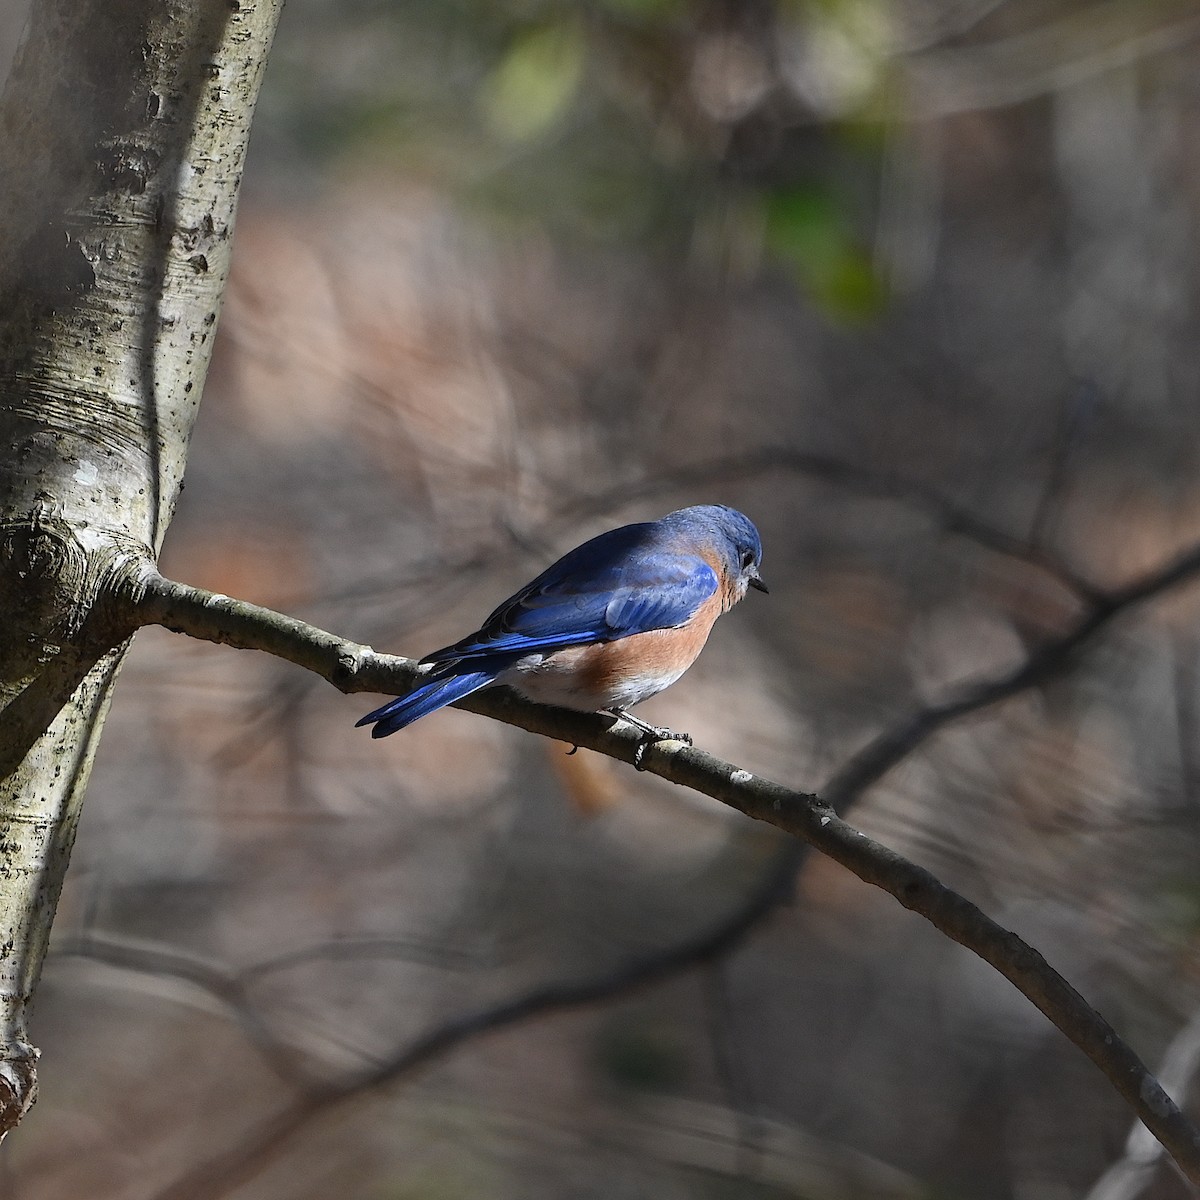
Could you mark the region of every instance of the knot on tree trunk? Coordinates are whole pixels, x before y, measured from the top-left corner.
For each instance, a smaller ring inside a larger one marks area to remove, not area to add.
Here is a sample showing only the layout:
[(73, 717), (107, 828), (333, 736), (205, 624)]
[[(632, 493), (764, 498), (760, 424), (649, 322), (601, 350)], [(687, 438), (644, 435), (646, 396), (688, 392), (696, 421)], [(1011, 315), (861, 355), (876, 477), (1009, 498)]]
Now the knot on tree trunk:
[(27, 520), (0, 524), (0, 591), (6, 620), (0, 626), (0, 661), (6, 665), (5, 679), (24, 676), (67, 652), (92, 657), (126, 639), (133, 630), (127, 601), (126, 580), (137, 575), (151, 559), (149, 550), (132, 539), (122, 538), (107, 531), (85, 541), (87, 531), (78, 531), (59, 519), (40, 512)]
[(0, 1141), (16, 1126), (32, 1106), (37, 1097), (36, 1063), (40, 1053), (35, 1047), (25, 1045), (18, 1048), (10, 1048), (0, 1065)]

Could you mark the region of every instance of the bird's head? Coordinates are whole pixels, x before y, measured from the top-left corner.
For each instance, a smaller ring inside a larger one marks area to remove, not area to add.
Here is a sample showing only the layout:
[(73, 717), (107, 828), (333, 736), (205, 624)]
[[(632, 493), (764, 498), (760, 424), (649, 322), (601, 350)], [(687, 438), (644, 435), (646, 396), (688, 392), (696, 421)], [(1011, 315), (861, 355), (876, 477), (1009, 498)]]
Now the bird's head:
[(666, 519), (702, 537), (721, 559), (736, 600), (740, 600), (750, 586), (764, 593), (768, 591), (759, 574), (762, 552), (761, 540), (755, 525), (742, 513), (725, 505), (699, 505), (673, 512)]

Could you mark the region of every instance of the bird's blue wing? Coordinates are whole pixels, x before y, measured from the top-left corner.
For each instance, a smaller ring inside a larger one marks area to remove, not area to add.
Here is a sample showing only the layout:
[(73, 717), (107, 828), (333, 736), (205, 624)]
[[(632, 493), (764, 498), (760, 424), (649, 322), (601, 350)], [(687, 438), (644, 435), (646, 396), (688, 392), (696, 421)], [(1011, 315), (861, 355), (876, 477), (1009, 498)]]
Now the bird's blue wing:
[(496, 654), (525, 653), (612, 640), (649, 630), (679, 626), (719, 589), (715, 569), (698, 556), (673, 552), (663, 544), (653, 523), (616, 529), (575, 549), (495, 610), (478, 632), (425, 658), (425, 662), (444, 662)]
[(496, 666), (486, 669), (457, 674), (441, 674), (427, 682), (416, 687), (406, 695), (392, 699), (356, 722), (356, 727), (372, 724), (372, 738), (387, 736), (423, 717), (464, 697), (494, 682), (497, 672)]

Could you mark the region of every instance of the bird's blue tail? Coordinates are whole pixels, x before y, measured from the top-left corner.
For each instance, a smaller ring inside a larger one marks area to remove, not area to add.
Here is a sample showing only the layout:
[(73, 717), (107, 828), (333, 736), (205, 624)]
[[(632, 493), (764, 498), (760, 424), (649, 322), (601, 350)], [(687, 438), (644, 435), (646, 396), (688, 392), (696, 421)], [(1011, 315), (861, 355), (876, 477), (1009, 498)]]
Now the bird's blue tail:
[(356, 723), (356, 727), (373, 724), (371, 735), (375, 739), (387, 736), (493, 682), (497, 671), (487, 670), (442, 677), (424, 684), (404, 696), (392, 700), (363, 717)]

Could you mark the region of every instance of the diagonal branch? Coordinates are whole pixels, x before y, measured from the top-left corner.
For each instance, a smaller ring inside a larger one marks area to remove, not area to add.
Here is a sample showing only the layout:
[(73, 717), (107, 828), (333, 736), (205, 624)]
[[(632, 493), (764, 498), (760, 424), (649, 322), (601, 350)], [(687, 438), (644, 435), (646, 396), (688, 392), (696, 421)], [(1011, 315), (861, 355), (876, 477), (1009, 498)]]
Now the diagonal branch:
[[(1200, 1133), (1184, 1116), (1133, 1051), (1039, 953), (923, 869), (844, 822), (831, 805), (817, 796), (789, 789), (677, 742), (652, 745), (638, 764), (665, 779), (690, 788), (795, 835), (897, 900), (996, 968), (1093, 1061), (1195, 1184), (1200, 1184)], [(383, 655), (273, 611), (169, 581), (151, 570), (138, 581), (133, 607), (136, 621), (243, 648), (263, 649), (318, 673), (345, 692), (368, 690), (402, 692), (419, 675), (412, 660)], [(908, 722), (904, 740), (892, 734), (879, 742), (873, 758), (859, 757), (858, 777), (844, 771), (839, 799), (866, 786), (916, 744), (953, 719), (1001, 700), (1048, 677), (1119, 614), (1200, 573), (1200, 546), (1159, 570), (1099, 599), (1069, 634), (1047, 643), (1020, 668)], [(640, 736), (629, 727), (600, 716), (532, 704), (499, 687), (468, 697), (460, 706), (633, 764), (641, 746)]]
[(826, 801), (843, 813), (856, 798), (906, 757), (919, 744), (952, 722), (994, 705), (1030, 687), (1037, 686), (1067, 667), (1076, 654), (1122, 613), (1200, 575), (1200, 546), (1194, 546), (1167, 564), (1116, 590), (1098, 594), (1088, 611), (1065, 634), (1045, 642), (1008, 673), (967, 686), (958, 696), (917, 711), (911, 717), (874, 738), (831, 779), (824, 790)]
[[(1123, 1156), (1113, 1162), (1088, 1192), (1084, 1200), (1134, 1200), (1147, 1193), (1160, 1168), (1163, 1147), (1148, 1133), (1142, 1122), (1135, 1122), (1127, 1137)], [(1190, 1089), (1200, 1062), (1200, 1011), (1194, 1012), (1186, 1024), (1175, 1036), (1165, 1051), (1159, 1072), (1176, 1096), (1185, 1097)]]

